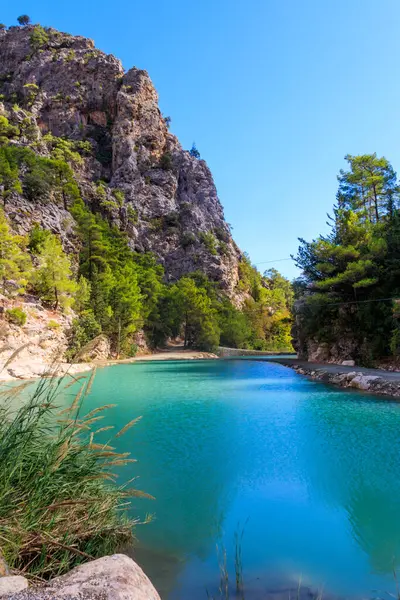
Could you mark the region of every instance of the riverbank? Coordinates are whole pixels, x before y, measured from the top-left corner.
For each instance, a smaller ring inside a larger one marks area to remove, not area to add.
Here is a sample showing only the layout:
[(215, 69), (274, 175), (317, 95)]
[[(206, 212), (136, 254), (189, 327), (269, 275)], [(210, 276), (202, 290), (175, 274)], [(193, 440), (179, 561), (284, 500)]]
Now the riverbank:
[(49, 364), (43, 360), (28, 360), (25, 352), (16, 353), (14, 358), (8, 358), (7, 361), (0, 365), (0, 382), (9, 382), (21, 380), (32, 379), (49, 376), (62, 376), (66, 374), (73, 375), (89, 371), (94, 367), (104, 367), (119, 364), (126, 364), (143, 361), (210, 360), (219, 358), (216, 354), (208, 352), (189, 350), (175, 346), (149, 354), (144, 354), (126, 359), (99, 359), (88, 362), (76, 363), (65, 363)]
[(270, 358), (268, 362), (275, 362), (287, 367), (294, 369), (297, 373), (309, 377), (310, 379), (339, 386), (339, 387), (356, 389), (377, 394), (390, 396), (400, 398), (400, 372), (395, 372), (356, 366), (350, 366), (309, 362), (295, 358)]

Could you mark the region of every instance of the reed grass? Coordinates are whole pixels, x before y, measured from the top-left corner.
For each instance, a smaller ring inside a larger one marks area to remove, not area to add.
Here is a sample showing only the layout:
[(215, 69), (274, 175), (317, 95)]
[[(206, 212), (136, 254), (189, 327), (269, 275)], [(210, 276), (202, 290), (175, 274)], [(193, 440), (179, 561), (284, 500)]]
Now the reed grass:
[(40, 381), (30, 399), (22, 402), (14, 388), (9, 394), (4, 393), (0, 400), (0, 552), (11, 569), (39, 581), (67, 572), (79, 563), (115, 552), (121, 546), (132, 540), (132, 530), (138, 521), (128, 517), (129, 497), (146, 495), (130, 487), (131, 481), (123, 486), (117, 484), (112, 469), (132, 461), (127, 455), (116, 452), (109, 441), (105, 445), (96, 441), (96, 434), (109, 428), (99, 428), (99, 421), (102, 416), (100, 408), (80, 418), (82, 405), (93, 382), (94, 373), (91, 378), (80, 379), (80, 389), (66, 410), (60, 411), (57, 405), (57, 397), (67, 379), (51, 378)]

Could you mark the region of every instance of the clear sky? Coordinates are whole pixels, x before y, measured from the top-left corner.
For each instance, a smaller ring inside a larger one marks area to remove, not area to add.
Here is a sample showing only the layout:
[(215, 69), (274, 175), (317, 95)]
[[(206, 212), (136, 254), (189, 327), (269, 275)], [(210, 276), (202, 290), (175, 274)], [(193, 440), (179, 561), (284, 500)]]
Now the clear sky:
[[(343, 155), (375, 152), (386, 156), (400, 171), (400, 0), (204, 0), (193, 2), (181, 0), (18, 0), (1, 4), (0, 20), (8, 25), (15, 24), (17, 15), (27, 12), (35, 22), (93, 38), (99, 48), (120, 58), (126, 68), (137, 66), (148, 71), (159, 93), (162, 112), (172, 118), (171, 131), (177, 135), (184, 147), (190, 148), (193, 140), (212, 170), (227, 220), (233, 227), (233, 235), (242, 249), (248, 251), (254, 263), (286, 258), (296, 251), (298, 236), (310, 239), (326, 229), (326, 214), (334, 203), (337, 184), (336, 175), (344, 165)], [(260, 270), (274, 265), (290, 278), (298, 273), (290, 261), (259, 265)]]

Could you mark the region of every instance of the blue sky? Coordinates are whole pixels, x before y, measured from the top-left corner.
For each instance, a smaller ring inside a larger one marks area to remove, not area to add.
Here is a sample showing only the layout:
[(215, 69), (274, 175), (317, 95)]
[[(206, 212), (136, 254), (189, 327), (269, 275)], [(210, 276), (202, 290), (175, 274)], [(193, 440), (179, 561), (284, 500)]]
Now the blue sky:
[[(19, 14), (26, 13), (36, 22), (93, 38), (99, 48), (120, 58), (126, 68), (137, 66), (148, 71), (159, 93), (162, 112), (172, 118), (171, 130), (188, 149), (194, 140), (203, 157), (211, 167), (228, 222), (232, 224), (234, 237), (242, 249), (248, 251), (254, 263), (284, 259), (297, 250), (297, 237), (310, 239), (326, 229), (326, 215), (335, 200), (337, 172), (344, 166), (343, 155), (373, 152), (384, 155), (400, 170), (400, 34), (400, 0), (203, 0), (199, 2), (155, 0), (143, 2), (132, 0), (70, 0), (63, 2), (44, 0), (27, 0), (3, 4), (0, 20), (11, 26)], [(274, 265), (290, 278), (298, 273), (290, 261), (258, 265), (260, 270)]]

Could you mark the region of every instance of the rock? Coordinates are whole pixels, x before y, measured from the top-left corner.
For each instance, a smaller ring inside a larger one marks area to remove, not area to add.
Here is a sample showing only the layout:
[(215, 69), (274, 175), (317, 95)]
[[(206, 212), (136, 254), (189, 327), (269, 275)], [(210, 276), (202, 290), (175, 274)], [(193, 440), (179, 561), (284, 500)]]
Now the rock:
[(0, 578), (10, 575), (11, 575), (11, 572), (2, 554), (1, 549), (0, 552)]
[[(94, 182), (100, 179), (110, 182), (106, 189), (108, 208), (102, 207), (103, 216), (127, 234), (130, 246), (135, 250), (153, 252), (165, 269), (167, 280), (171, 281), (196, 270), (201, 270), (238, 304), (243, 299), (236, 288), (239, 278), (238, 269), (242, 256), (231, 236), (211, 173), (205, 161), (196, 158), (182, 148), (177, 138), (170, 133), (158, 103), (158, 95), (147, 72), (136, 68), (125, 72), (119, 60), (96, 49), (91, 40), (46, 28), (47, 39), (41, 48), (34, 47), (30, 41), (35, 26), (9, 28), (0, 35), (0, 83), (4, 113), (16, 126), (28, 120), (33, 138), (22, 141), (45, 156), (49, 149), (42, 141), (43, 134), (49, 133), (76, 141), (90, 140), (94, 152), (73, 168), (85, 202), (98, 212), (99, 203)], [(73, 253), (79, 245), (74, 232), (74, 219), (60, 202), (31, 202), (22, 194), (15, 192), (8, 198), (5, 210), (16, 231), (25, 235), (35, 222), (59, 235), (66, 250)], [(125, 194), (121, 206), (116, 206), (112, 194), (113, 188), (118, 188)], [(20, 107), (17, 113), (13, 108), (16, 96)], [(36, 85), (34, 93), (28, 84)], [(215, 244), (206, 243), (211, 238)]]
[(362, 390), (369, 390), (372, 384), (375, 384), (381, 381), (381, 377), (377, 376), (359, 374), (354, 377), (350, 380), (349, 386), (355, 388)]
[(351, 367), (355, 366), (355, 361), (353, 360), (345, 360), (341, 362), (341, 365), (344, 366), (353, 366)]
[(28, 588), (28, 580), (21, 576), (5, 576), (0, 578), (0, 598), (5, 596), (9, 597), (10, 594), (14, 594)]
[(10, 596), (10, 600), (121, 600), (160, 600), (160, 597), (150, 581), (139, 566), (130, 557), (120, 554), (101, 558), (77, 567), (65, 575), (56, 578), (46, 585)]
[(95, 338), (84, 347), (79, 353), (75, 359), (82, 362), (86, 362), (96, 360), (104, 360), (110, 357), (110, 342), (108, 338), (103, 333)]
[(308, 344), (308, 360), (311, 362), (324, 362), (328, 361), (330, 357), (330, 352), (328, 343), (320, 343), (314, 342), (310, 340)]

